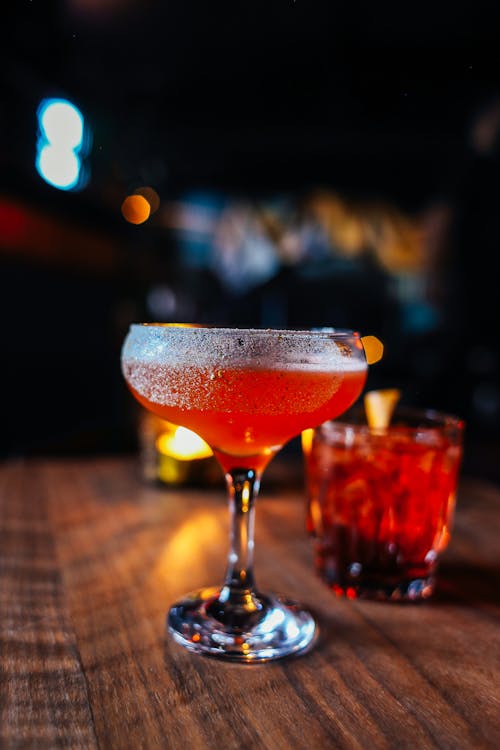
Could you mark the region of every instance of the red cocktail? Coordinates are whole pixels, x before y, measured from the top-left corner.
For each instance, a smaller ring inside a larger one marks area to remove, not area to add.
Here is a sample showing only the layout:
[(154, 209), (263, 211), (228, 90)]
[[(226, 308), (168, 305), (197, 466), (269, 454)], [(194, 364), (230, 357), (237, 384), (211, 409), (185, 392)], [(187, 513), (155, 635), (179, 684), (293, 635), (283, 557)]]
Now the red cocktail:
[(365, 383), (367, 366), (362, 343), (356, 332), (330, 330), (300, 331), (218, 328), (170, 325), (132, 325), (122, 349), (122, 371), (131, 391), (140, 403), (160, 417), (195, 431), (209, 444), (226, 475), (231, 513), (230, 549), (224, 586), (192, 592), (169, 610), (168, 627), (175, 640), (193, 652), (210, 654), (246, 662), (268, 660), (303, 651), (313, 643), (316, 630), (314, 619), (307, 611), (279, 596), (262, 594), (256, 589), (253, 574), (253, 549), (254, 505), (263, 469), (284, 444), (303, 430), (341, 413), (357, 399)]

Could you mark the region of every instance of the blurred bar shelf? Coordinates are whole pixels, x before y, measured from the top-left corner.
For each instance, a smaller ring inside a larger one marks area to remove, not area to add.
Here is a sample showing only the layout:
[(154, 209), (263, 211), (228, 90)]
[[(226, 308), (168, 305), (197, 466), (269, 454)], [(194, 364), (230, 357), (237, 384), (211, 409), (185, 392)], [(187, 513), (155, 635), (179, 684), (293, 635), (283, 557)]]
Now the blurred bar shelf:
[(1, 658), (0, 745), (4, 748), (173, 748), (305, 750), (324, 748), (440, 748), (497, 750), (500, 745), (500, 557), (500, 487), (465, 476), (461, 482), (452, 541), (443, 558), (438, 595), (431, 603), (398, 605), (338, 599), (314, 576), (311, 543), (304, 530), (305, 504), (300, 475), (294, 483), (273, 480), (272, 463), (257, 508), (257, 569), (263, 590), (270, 581), (314, 610), (320, 625), (320, 639), (310, 654), (262, 665), (229, 664), (187, 653), (165, 634), (165, 617), (168, 605), (197, 581), (200, 587), (219, 581), (224, 570), (228, 521), (224, 488), (173, 488), (149, 485), (141, 477), (137, 458), (6, 460), (0, 467), (0, 536)]

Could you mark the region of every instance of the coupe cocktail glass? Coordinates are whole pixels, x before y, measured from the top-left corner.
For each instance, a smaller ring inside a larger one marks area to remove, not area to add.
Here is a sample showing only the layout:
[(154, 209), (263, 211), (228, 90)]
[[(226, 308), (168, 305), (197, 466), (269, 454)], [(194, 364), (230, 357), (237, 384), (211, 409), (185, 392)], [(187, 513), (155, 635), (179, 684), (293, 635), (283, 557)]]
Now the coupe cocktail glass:
[(244, 662), (266, 661), (302, 651), (313, 643), (317, 629), (314, 618), (298, 604), (278, 595), (260, 592), (255, 585), (253, 569), (254, 535), (254, 507), (263, 470), (283, 445), (302, 431), (343, 413), (359, 396), (366, 380), (367, 366), (361, 338), (356, 332), (325, 329), (305, 331), (223, 328), (173, 324), (135, 324), (130, 327), (122, 348), (122, 372), (131, 391), (139, 403), (160, 417), (198, 433), (211, 447), (226, 477), (231, 521), (228, 559), (225, 580), (221, 586), (194, 591), (172, 606), (168, 614), (168, 628), (175, 640), (191, 651)]

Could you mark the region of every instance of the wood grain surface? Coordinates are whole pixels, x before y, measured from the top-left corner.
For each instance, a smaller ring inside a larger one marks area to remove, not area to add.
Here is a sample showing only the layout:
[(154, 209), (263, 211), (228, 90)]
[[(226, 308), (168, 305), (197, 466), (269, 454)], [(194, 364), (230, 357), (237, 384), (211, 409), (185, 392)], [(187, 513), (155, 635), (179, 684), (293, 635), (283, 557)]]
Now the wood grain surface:
[(187, 748), (228, 749), (403, 748), (500, 749), (500, 488), (477, 481), (462, 479), (452, 541), (443, 558), (437, 595), (431, 603), (402, 605), (339, 600), (314, 576), (311, 543), (304, 530), (304, 499), (300, 480), (294, 489), (263, 481), (256, 522), (256, 571), (259, 588), (283, 592), (304, 602), (318, 617), (321, 638), (307, 655), (258, 665), (227, 664), (213, 658), (188, 654), (165, 633), (165, 617), (169, 604), (191, 589), (222, 582), (227, 549), (228, 517), (222, 481), (220, 489), (173, 489), (145, 484), (134, 459), (7, 462), (0, 467), (0, 748)]

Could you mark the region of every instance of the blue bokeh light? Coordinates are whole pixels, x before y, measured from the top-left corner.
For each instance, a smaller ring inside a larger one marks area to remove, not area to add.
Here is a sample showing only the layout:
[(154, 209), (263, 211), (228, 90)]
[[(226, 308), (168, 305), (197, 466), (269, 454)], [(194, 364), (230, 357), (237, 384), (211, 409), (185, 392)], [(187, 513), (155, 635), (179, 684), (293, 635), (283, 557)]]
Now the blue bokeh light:
[(38, 126), (37, 153), (35, 163), (36, 168), (41, 177), (49, 184), (61, 190), (72, 190), (81, 189), (88, 181), (88, 171), (85, 167), (84, 161), (88, 153), (90, 140), (90, 133), (82, 114), (78, 108), (68, 100), (52, 98), (42, 100), (37, 110)]

